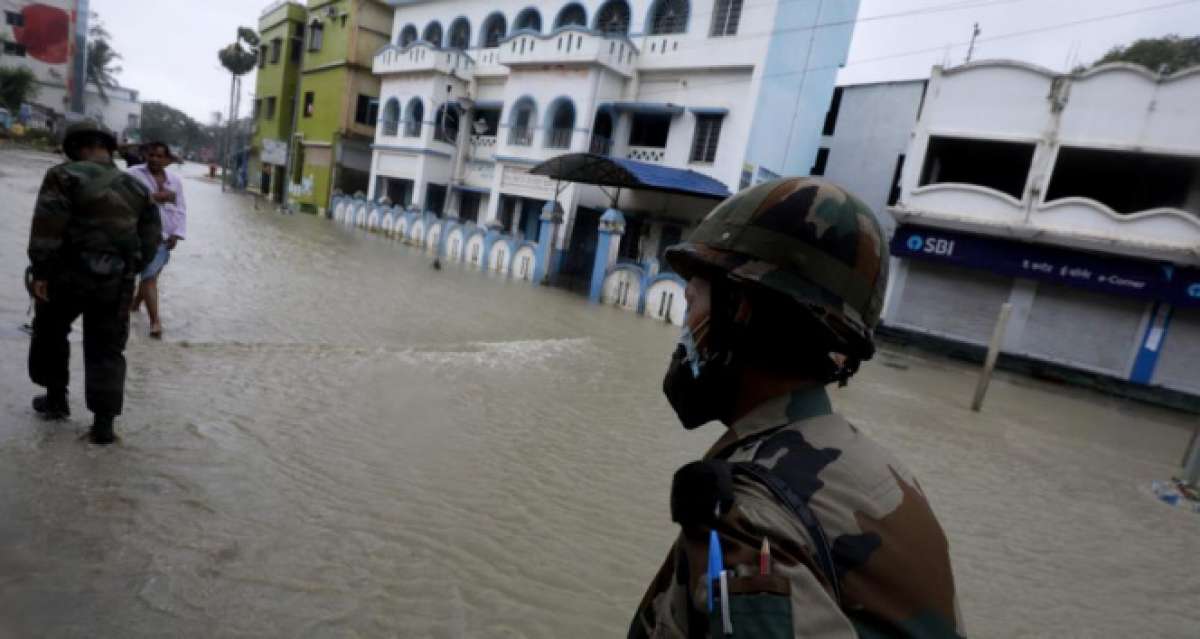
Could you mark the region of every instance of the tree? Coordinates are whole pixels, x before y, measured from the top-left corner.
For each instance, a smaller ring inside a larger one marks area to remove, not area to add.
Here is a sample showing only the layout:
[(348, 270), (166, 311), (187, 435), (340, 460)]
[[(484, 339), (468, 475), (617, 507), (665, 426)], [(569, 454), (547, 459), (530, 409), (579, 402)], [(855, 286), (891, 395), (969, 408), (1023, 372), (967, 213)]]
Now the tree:
[(148, 141), (160, 141), (181, 148), (184, 154), (196, 153), (205, 148), (214, 147), (217, 136), (214, 128), (201, 125), (188, 115), (168, 105), (157, 102), (148, 102), (143, 105), (141, 121), (142, 139)]
[(27, 68), (23, 67), (9, 68), (0, 66), (0, 106), (6, 107), (14, 115), (19, 111), (22, 104), (31, 100), (37, 95), (38, 87), (34, 74)]
[(241, 88), (241, 77), (255, 68), (258, 58), (259, 35), (252, 29), (240, 26), (237, 30), (237, 37), (233, 43), (218, 51), (218, 57), (223, 67), (231, 73), (230, 111), (227, 121), (227, 129), (223, 151), (222, 188), (225, 189), (227, 168), (230, 162), (229, 153), (232, 144), (233, 126), (237, 123)]
[(1191, 66), (1200, 65), (1200, 36), (1184, 37), (1174, 34), (1163, 37), (1140, 39), (1125, 47), (1115, 46), (1091, 66), (1096, 66), (1111, 62), (1127, 62), (1141, 65), (1156, 73), (1170, 74)]
[(88, 32), (86, 71), (87, 82), (95, 85), (103, 102), (108, 103), (107, 89), (117, 88), (119, 85), (115, 76), (121, 72), (122, 68), (115, 63), (122, 57), (110, 45), (111, 36), (106, 30), (96, 14), (92, 14), (93, 23)]

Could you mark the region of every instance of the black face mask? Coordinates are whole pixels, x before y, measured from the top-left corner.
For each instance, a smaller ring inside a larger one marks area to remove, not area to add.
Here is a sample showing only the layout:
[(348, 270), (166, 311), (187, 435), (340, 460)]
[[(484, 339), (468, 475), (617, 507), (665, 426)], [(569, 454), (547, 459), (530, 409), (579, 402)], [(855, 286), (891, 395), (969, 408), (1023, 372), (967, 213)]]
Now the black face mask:
[(711, 421), (724, 418), (729, 414), (735, 391), (735, 379), (730, 362), (725, 358), (702, 355), (690, 330), (685, 329), (681, 342), (674, 351), (663, 381), (663, 391), (685, 429), (691, 430)]

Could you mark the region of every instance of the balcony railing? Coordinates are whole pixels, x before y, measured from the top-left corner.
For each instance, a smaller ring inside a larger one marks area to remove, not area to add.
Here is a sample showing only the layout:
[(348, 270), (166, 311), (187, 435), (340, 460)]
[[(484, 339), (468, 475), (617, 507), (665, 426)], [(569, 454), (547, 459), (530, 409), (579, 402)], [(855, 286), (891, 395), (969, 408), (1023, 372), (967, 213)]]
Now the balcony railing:
[(611, 139), (600, 136), (592, 136), (589, 147), (589, 152), (593, 154), (606, 156), (611, 153), (613, 144)]
[(394, 45), (386, 46), (375, 55), (373, 63), (373, 73), (378, 74), (392, 74), (437, 72), (445, 74), (456, 72), (460, 75), (470, 74), (475, 66), (474, 60), (464, 52), (455, 50), (440, 50), (425, 42), (418, 42), (405, 48)]
[(572, 136), (574, 132), (572, 128), (556, 128), (548, 131), (545, 144), (546, 148), (566, 149), (570, 147)]
[(381, 120), (381, 130), (383, 135), (388, 136), (397, 136), (399, 131), (399, 120)]
[(533, 138), (533, 129), (529, 127), (513, 127), (510, 131), (509, 144), (517, 146), (531, 146)]
[(665, 148), (657, 147), (630, 147), (627, 156), (628, 159), (655, 163), (661, 163), (665, 158)]
[(573, 26), (560, 29), (551, 34), (539, 35), (520, 33), (501, 43), (498, 49), (498, 64), (509, 66), (560, 64), (600, 64), (626, 76), (632, 75), (639, 56), (637, 49), (625, 35), (611, 34), (607, 35), (594, 32), (584, 27)]
[(494, 159), (497, 138), (493, 135), (472, 135), (470, 139), (471, 151), (471, 157), (477, 160), (489, 161)]

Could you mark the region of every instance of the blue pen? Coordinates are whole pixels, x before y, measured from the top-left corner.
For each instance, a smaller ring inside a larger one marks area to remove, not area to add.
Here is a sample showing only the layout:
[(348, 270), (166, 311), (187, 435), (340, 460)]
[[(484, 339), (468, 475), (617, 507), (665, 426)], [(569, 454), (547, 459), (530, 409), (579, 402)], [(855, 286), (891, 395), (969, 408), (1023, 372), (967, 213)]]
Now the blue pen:
[(714, 581), (719, 580), (723, 569), (723, 555), (718, 535), (714, 529), (710, 533), (707, 580), (708, 589), (708, 609), (710, 613), (714, 610)]

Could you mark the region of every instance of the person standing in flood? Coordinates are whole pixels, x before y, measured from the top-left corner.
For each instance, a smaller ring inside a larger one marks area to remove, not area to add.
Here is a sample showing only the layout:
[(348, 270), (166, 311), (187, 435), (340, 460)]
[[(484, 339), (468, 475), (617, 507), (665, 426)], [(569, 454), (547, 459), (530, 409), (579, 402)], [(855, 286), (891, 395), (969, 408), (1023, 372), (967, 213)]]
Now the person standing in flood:
[(86, 402), (95, 419), (88, 436), (94, 444), (105, 445), (115, 442), (114, 419), (122, 413), (126, 365), (124, 357), (135, 278), (158, 248), (162, 232), (158, 210), (145, 187), (117, 167), (112, 159), (118, 143), (113, 135), (94, 122), (85, 120), (68, 126), (62, 147), (69, 160), (48, 170), (39, 191), (32, 222), (28, 254), (31, 264), (30, 289), (36, 301), (28, 365), (31, 381), (47, 390), (32, 401), (34, 410), (47, 419), (64, 419), (70, 415), (68, 392), (70, 349), (68, 335), (75, 319), (82, 315)]
[(169, 260), (170, 253), (186, 235), (186, 205), (181, 178), (165, 169), (174, 160), (166, 143), (154, 141), (143, 145), (144, 164), (131, 167), (128, 172), (139, 180), (151, 193), (151, 197), (158, 206), (162, 223), (162, 241), (153, 259), (141, 274), (139, 286), (134, 301), (134, 311), (138, 310), (144, 301), (151, 323), (149, 336), (161, 340), (163, 329), (161, 320), (158, 278)]
[(888, 247), (875, 215), (863, 202), (831, 182), (812, 177), (769, 181), (738, 193), (711, 211), (685, 243), (668, 248), (664, 258), (687, 282), (685, 327), (662, 386), (683, 427), (691, 429), (720, 420), (727, 428), (701, 460), (685, 465), (676, 473), (671, 494), (671, 518), (682, 527), (678, 539), (640, 603), (628, 632), (630, 639), (657, 637), (899, 637), (947, 639), (965, 636), (956, 595), (947, 538), (914, 474), (891, 452), (835, 412), (824, 387), (833, 383), (844, 385), (875, 352), (873, 334), (881, 313), (888, 276)]

